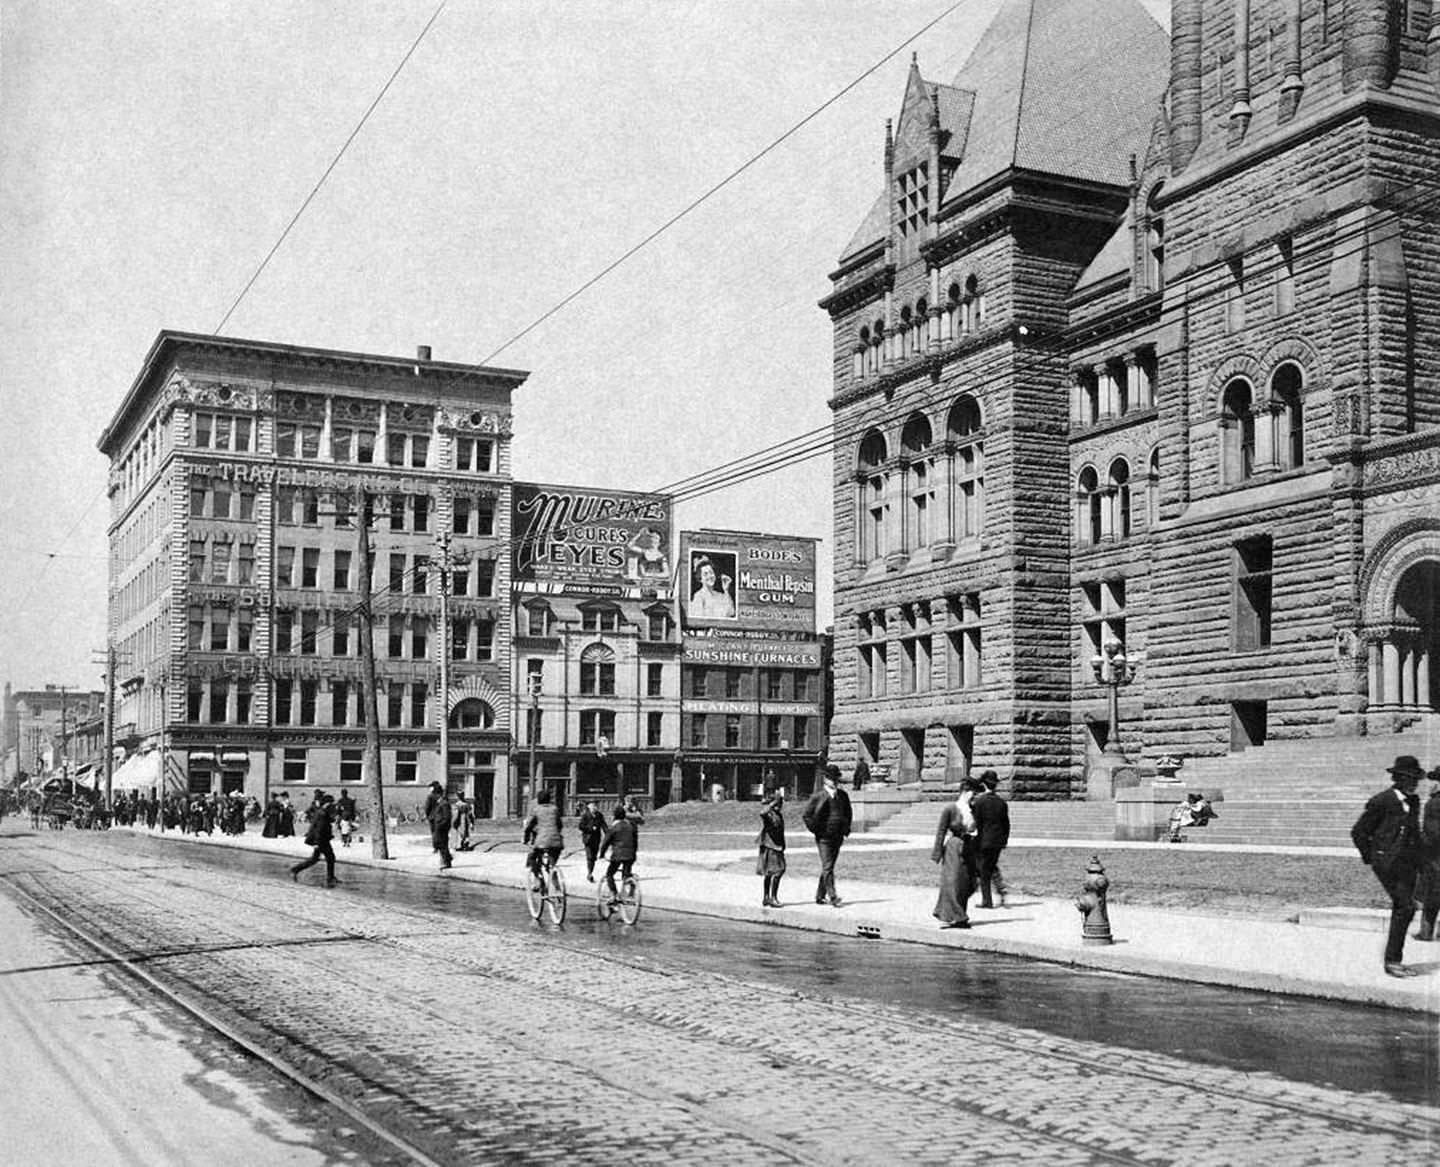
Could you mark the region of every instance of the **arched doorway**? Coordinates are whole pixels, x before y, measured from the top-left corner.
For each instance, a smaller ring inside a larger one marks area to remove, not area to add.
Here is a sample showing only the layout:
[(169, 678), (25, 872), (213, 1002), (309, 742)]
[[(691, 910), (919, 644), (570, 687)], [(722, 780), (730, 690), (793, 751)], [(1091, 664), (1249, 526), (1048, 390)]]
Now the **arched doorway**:
[(1422, 713), (1440, 711), (1440, 579), (1440, 557), (1413, 559), (1397, 571), (1379, 620), (1372, 621), (1366, 630), (1371, 650), (1369, 656), (1369, 708), (1382, 710)]

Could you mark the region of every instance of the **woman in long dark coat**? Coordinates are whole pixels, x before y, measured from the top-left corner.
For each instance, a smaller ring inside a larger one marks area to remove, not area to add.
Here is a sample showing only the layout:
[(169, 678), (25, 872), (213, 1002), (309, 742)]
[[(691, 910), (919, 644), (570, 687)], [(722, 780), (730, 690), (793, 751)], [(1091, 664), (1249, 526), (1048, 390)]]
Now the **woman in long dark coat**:
[(937, 904), (932, 914), (941, 921), (942, 928), (969, 928), (967, 902), (975, 888), (975, 868), (974, 845), (975, 822), (970, 802), (980, 784), (972, 779), (966, 779), (961, 792), (955, 802), (946, 806), (940, 816), (931, 858), (941, 866)]
[(763, 906), (779, 908), (783, 906), (778, 897), (780, 882), (786, 870), (785, 847), (785, 826), (783, 817), (784, 791), (778, 790), (761, 806), (761, 826), (758, 838), (759, 851), (756, 870), (763, 878)]

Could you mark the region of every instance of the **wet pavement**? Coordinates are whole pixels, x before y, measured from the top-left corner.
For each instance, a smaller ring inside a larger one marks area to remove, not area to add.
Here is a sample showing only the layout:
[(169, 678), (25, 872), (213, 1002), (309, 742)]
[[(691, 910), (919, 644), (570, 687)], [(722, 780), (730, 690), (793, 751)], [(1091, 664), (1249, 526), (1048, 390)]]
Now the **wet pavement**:
[[(1436, 1102), (1440, 1036), (1433, 1018), (1394, 1010), (1077, 968), (991, 953), (926, 947), (745, 923), (647, 906), (637, 928), (596, 919), (589, 884), (572, 885), (570, 911), (562, 930), (531, 921), (518, 889), (342, 863), (344, 896), (374, 896), (388, 903), (436, 908), (485, 925), (504, 927), (551, 943), (616, 954), (657, 967), (673, 964), (763, 983), (782, 991), (876, 1000), (915, 1013), (996, 1021), (1068, 1038), (1165, 1053), (1210, 1065), (1273, 1073), (1289, 1079), (1352, 1091), (1377, 1090), (1399, 1100), (1423, 1104)], [(262, 876), (284, 875), (283, 861), (272, 854), (130, 835), (133, 845), (160, 860), (180, 850), (186, 862)]]

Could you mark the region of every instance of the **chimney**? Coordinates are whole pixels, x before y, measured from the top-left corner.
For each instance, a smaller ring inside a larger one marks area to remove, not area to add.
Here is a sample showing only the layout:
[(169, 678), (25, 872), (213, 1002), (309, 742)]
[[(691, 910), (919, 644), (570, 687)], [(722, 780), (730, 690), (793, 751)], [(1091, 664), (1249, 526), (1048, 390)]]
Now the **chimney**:
[(430, 345), (417, 345), (417, 360), (424, 362), (429, 362), (432, 358), (432, 350)]

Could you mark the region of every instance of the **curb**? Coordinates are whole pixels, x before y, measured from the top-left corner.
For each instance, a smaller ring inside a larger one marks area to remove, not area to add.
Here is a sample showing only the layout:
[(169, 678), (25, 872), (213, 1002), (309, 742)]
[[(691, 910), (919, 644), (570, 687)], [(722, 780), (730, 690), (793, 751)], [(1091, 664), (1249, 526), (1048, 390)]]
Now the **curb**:
[[(1126, 952), (1113, 946), (1068, 945), (939, 928), (931, 925), (888, 920), (842, 909), (819, 915), (802, 902), (778, 911), (745, 904), (721, 904), (687, 895), (647, 889), (644, 904), (647, 909), (856, 938), (911, 943), (1015, 957), (1080, 968), (1392, 1009), (1413, 1013), (1440, 1014), (1440, 991), (1406, 992), (1398, 986), (1339, 983), (1297, 973), (1279, 973), (1206, 964), (1194, 961)], [(337, 862), (424, 877), (441, 878), (439, 869), (417, 869), (417, 856), (381, 860), (369, 855), (355, 855), (354, 848), (337, 852)], [(201, 837), (153, 833), (144, 829), (114, 828), (149, 837), (233, 848), (286, 857), (291, 852), (247, 842), (247, 836)], [(455, 866), (443, 877), (519, 891), (525, 885), (520, 871), (513, 876)], [(569, 898), (582, 904), (594, 897), (575, 892)]]

